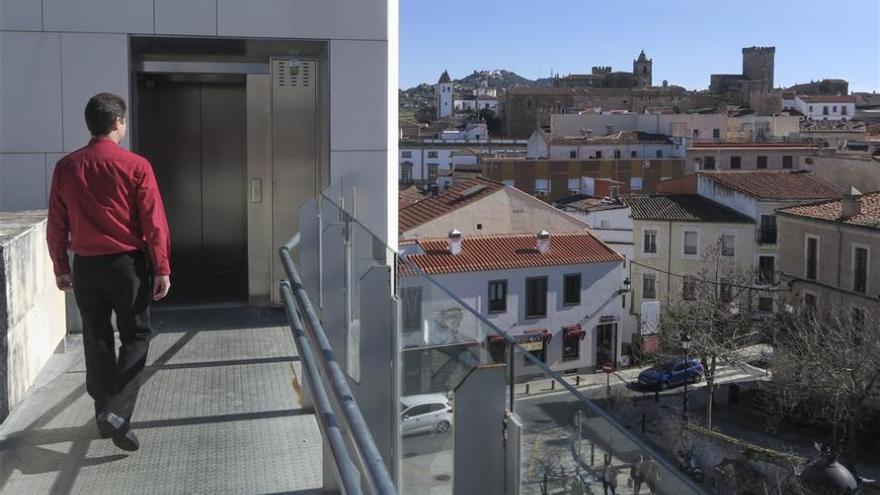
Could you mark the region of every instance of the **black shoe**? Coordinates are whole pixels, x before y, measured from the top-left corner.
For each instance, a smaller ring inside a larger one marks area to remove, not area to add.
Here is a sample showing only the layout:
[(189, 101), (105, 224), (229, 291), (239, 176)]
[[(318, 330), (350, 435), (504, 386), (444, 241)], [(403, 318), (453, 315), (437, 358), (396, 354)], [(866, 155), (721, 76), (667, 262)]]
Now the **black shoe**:
[(108, 412), (103, 412), (98, 417), (99, 431), (110, 431), (112, 436), (113, 443), (120, 449), (128, 451), (135, 451), (139, 449), (139, 442), (137, 437), (131, 429), (129, 422), (123, 418), (115, 414)]
[(109, 423), (96, 419), (97, 428), (101, 439), (105, 439), (110, 438), (113, 436), (115, 430)]

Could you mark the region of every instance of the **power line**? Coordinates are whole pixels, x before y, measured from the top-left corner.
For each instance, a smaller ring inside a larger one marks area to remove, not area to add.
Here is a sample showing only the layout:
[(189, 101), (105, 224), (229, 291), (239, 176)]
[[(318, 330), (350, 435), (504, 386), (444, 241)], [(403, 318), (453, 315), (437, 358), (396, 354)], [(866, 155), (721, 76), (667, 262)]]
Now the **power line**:
[(681, 274), (665, 270), (631, 260), (629, 260), (630, 265), (635, 265), (668, 275), (669, 276), (692, 279), (699, 282), (718, 286), (723, 285), (727, 287), (765, 292), (790, 292), (790, 289), (765, 288), (735, 284), (724, 282), (716, 282), (703, 279), (691, 274)]

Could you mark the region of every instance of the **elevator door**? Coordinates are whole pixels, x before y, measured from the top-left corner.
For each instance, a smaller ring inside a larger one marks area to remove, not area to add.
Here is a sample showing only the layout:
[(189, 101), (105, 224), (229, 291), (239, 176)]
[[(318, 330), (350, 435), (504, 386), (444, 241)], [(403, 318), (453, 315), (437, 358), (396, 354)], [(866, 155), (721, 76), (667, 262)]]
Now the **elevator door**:
[(245, 80), (221, 82), (175, 81), (171, 78), (150, 76), (140, 79), (138, 86), (137, 138), (138, 151), (152, 163), (164, 201), (171, 231), (172, 290), (165, 304), (246, 303), (248, 295), (246, 201), (245, 193), (246, 149)]

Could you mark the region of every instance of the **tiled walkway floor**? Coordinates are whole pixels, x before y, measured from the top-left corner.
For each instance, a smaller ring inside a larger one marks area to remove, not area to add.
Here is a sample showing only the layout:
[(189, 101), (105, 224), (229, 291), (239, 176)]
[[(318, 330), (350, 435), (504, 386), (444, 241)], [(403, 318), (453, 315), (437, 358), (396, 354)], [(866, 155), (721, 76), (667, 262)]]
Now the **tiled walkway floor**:
[(321, 483), (321, 438), (314, 416), (303, 410), (292, 383), (299, 364), (283, 312), (236, 308), (155, 311), (153, 317), (156, 333), (151, 345), (147, 374), (132, 421), (142, 443), (141, 450), (131, 453), (117, 449), (110, 440), (101, 440), (94, 425), (92, 400), (86, 393), (81, 338), (69, 336), (66, 351), (55, 353), (26, 397), (0, 427), (0, 494), (275, 494), (284, 493), (302, 495), (316, 493)]

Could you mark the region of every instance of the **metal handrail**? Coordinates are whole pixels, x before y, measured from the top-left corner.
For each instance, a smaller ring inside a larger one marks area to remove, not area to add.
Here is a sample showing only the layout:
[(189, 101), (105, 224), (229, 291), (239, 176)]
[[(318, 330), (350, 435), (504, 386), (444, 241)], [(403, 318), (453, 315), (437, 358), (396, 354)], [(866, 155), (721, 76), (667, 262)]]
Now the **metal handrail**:
[(334, 467), (344, 493), (348, 495), (357, 495), (362, 493), (360, 473), (351, 459), (343, 434), (332, 408), (331, 404), (319, 373), (317, 363), (305, 333), (301, 318), (294, 306), (292, 290), (288, 282), (284, 281), (280, 285), (280, 290), (286, 312), (294, 338), (295, 343), (305, 371), (305, 381), (311, 392), (315, 405), (317, 421), (320, 425), (321, 430), (325, 432), (331, 455), (334, 460)]
[(317, 314), (309, 298), (301, 277), (291, 256), (290, 249), (298, 245), (299, 233), (278, 250), (288, 279), (287, 286), (292, 292), (301, 313), (305, 315), (312, 337), (321, 351), (318, 354), (324, 371), (330, 382), (334, 398), (341, 410), (351, 433), (352, 441), (358, 461), (363, 470), (370, 492), (381, 495), (393, 495), (397, 492), (383, 459), (375, 443), (368, 426), (349, 386), (345, 375), (336, 357)]

